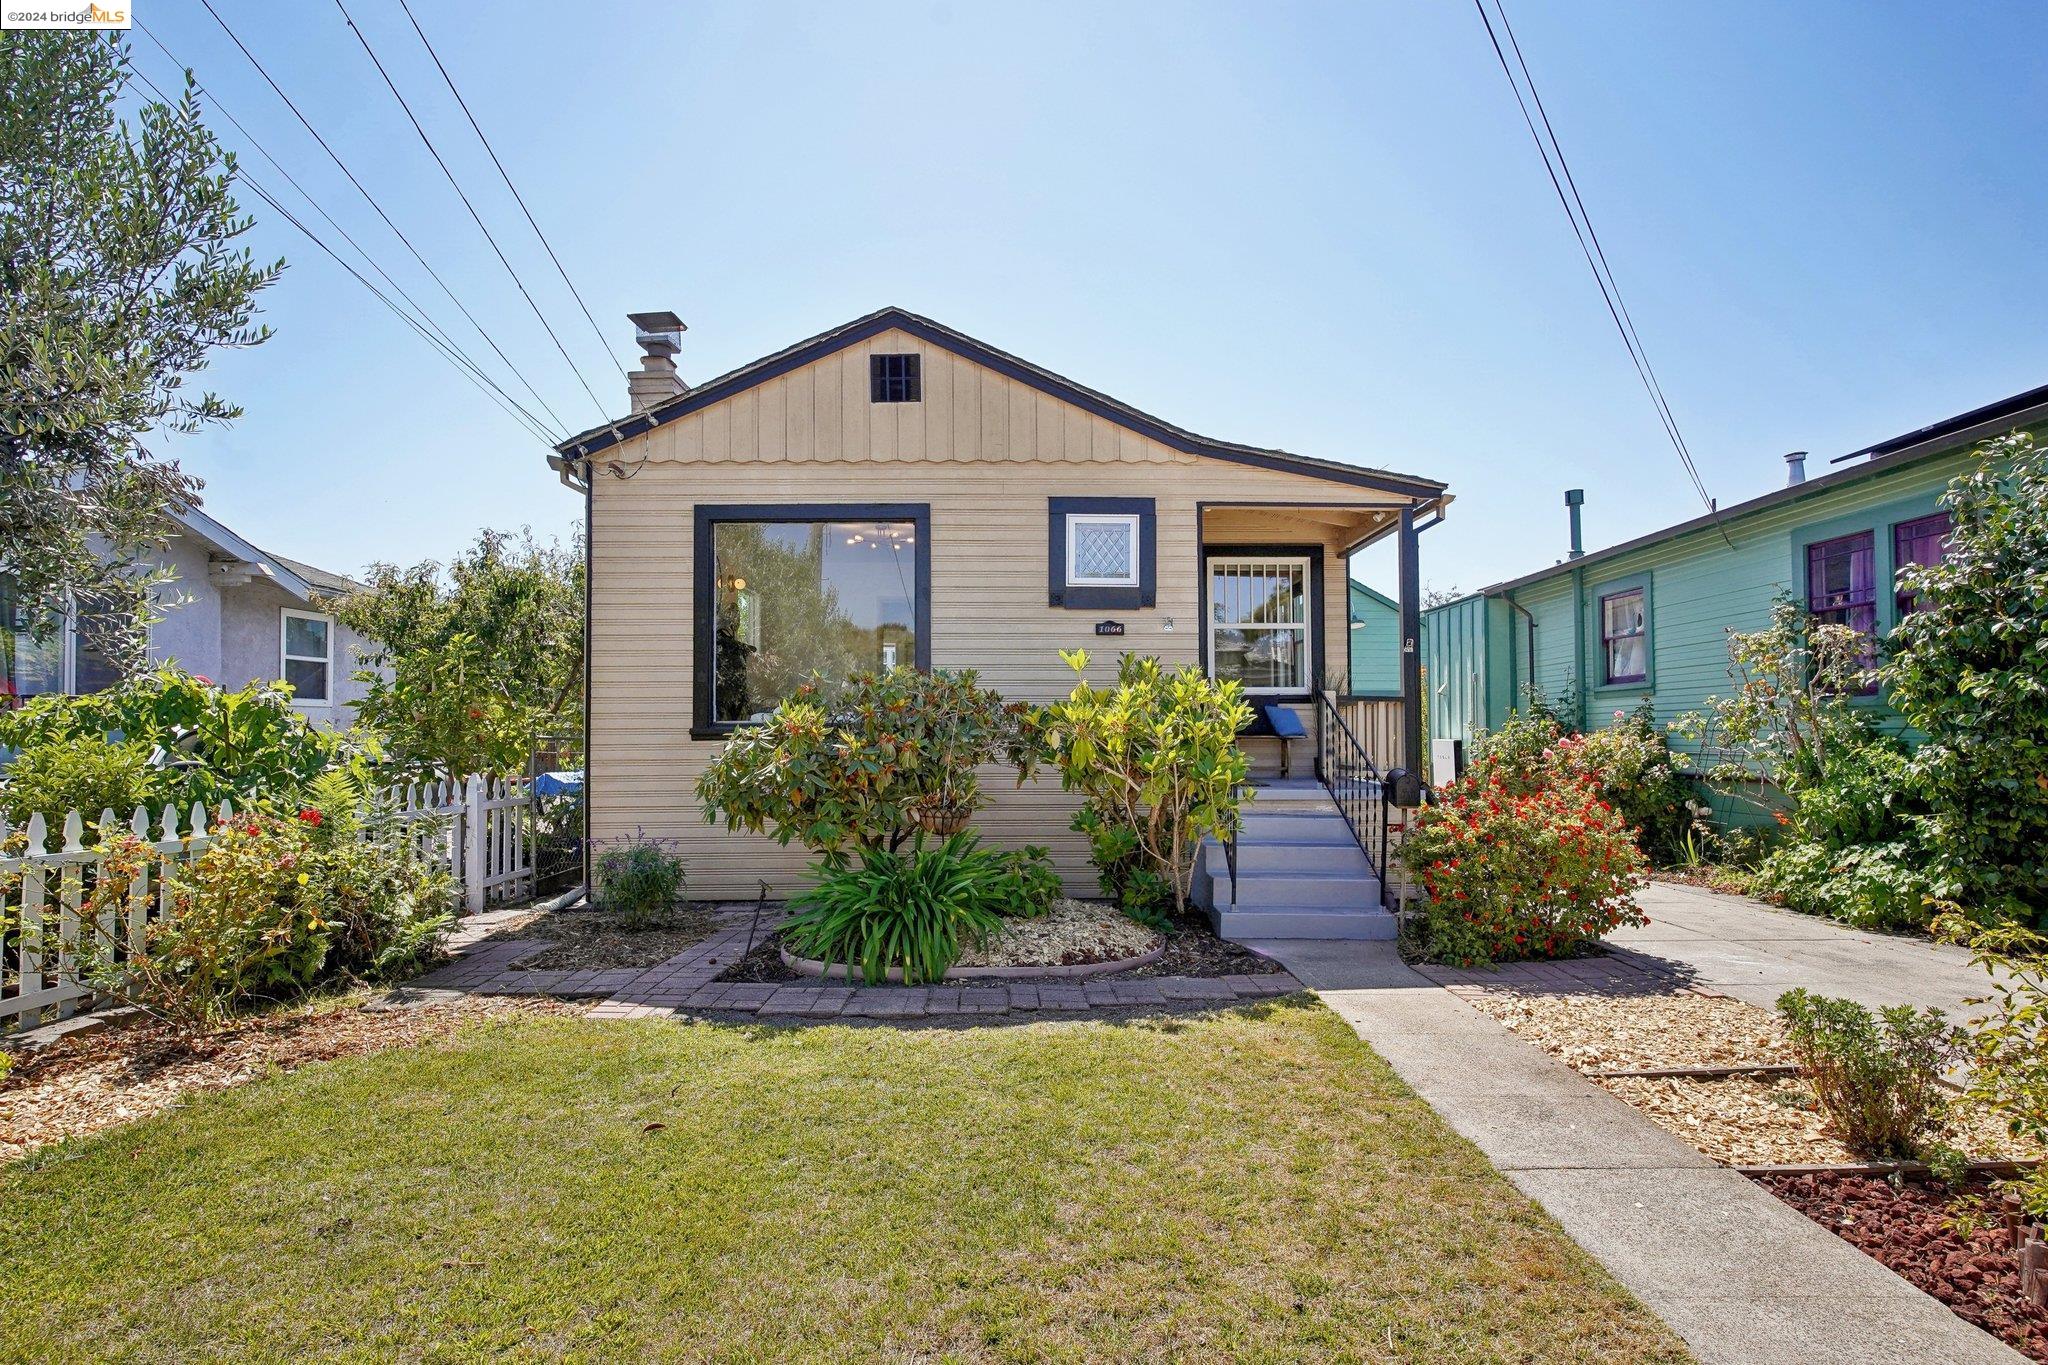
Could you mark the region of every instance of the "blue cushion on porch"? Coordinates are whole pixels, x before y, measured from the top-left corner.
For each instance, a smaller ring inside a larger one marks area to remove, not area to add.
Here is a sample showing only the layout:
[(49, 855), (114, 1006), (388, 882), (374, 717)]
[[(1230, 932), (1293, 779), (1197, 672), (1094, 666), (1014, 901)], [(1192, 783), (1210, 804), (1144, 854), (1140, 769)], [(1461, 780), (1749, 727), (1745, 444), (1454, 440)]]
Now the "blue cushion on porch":
[(1283, 739), (1306, 738), (1307, 731), (1297, 713), (1287, 706), (1274, 702), (1253, 702), (1259, 724), (1255, 722), (1255, 729)]

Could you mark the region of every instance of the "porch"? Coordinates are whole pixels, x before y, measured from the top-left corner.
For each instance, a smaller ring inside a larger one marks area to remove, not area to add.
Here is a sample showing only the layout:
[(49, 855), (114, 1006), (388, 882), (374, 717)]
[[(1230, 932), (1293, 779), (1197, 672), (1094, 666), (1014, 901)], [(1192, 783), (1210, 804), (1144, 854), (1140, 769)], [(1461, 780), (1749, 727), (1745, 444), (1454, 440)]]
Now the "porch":
[[(1240, 681), (1257, 715), (1244, 740), (1254, 759), (1254, 801), (1236, 838), (1205, 849), (1195, 892), (1225, 938), (1392, 938), (1396, 930), (1387, 876), (1401, 811), (1422, 799), (1415, 757), (1421, 750), (1419, 535), (1441, 515), (1441, 503), (1359, 503), (1198, 503), (1201, 566), (1201, 661), (1208, 673)], [(1366, 691), (1353, 688), (1349, 556), (1388, 537), (1397, 543), (1399, 589), (1387, 668), (1373, 670), (1375, 682), (1396, 679), (1397, 691)]]

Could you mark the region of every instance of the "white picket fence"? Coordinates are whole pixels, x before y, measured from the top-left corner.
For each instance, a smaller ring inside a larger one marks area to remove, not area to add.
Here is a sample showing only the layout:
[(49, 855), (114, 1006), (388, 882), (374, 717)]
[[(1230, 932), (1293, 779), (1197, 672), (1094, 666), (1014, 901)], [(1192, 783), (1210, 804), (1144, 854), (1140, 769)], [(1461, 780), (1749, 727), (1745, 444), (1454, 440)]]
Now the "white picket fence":
[[(92, 991), (78, 979), (82, 908), (102, 855), (84, 845), (87, 819), (74, 810), (56, 822), (59, 847), (50, 849), (52, 822), (37, 814), (21, 831), (26, 846), (18, 853), (0, 857), (0, 892), (21, 921), (19, 934), (0, 938), (0, 1030), (70, 1016), (89, 1003)], [(420, 856), (446, 869), (462, 888), (466, 912), (479, 913), (493, 902), (517, 899), (533, 885), (533, 798), (528, 781), (474, 777), (386, 789), (376, 801)], [(148, 922), (169, 912), (168, 871), (200, 854), (234, 814), (226, 802), (211, 816), (204, 806), (134, 811), (124, 824), (157, 854), (153, 864), (131, 885), (124, 907), (103, 909), (93, 942), (119, 942), (122, 951), (140, 951)], [(113, 811), (102, 811), (96, 823), (104, 830), (122, 823)], [(14, 831), (0, 819), (0, 850), (12, 845)]]

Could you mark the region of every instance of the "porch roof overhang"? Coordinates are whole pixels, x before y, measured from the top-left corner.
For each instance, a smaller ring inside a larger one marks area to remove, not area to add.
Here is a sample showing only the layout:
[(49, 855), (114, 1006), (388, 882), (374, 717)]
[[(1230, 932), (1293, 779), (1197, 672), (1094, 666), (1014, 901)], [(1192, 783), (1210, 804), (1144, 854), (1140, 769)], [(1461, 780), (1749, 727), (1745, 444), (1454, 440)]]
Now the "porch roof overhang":
[(1412, 507), (1418, 521), (1427, 520), (1430, 525), (1441, 518), (1454, 496), (1443, 491), (1430, 498), (1358, 500), (1198, 500), (1197, 507), (1204, 530), (1211, 524), (1212, 514), (1226, 514), (1224, 519), (1251, 523), (1268, 518), (1277, 523), (1307, 524), (1327, 534), (1323, 538), (1342, 538), (1341, 554), (1346, 557), (1398, 531), (1402, 509)]

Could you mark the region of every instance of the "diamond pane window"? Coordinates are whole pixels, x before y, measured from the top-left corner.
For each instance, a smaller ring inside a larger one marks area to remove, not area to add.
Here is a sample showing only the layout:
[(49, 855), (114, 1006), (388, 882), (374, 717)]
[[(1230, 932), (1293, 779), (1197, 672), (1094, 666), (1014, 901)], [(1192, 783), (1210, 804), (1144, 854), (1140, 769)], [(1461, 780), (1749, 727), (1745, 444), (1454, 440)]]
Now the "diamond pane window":
[(1071, 585), (1130, 586), (1138, 584), (1139, 517), (1132, 515), (1100, 515), (1077, 514), (1069, 516), (1067, 524), (1068, 561), (1066, 580)]

